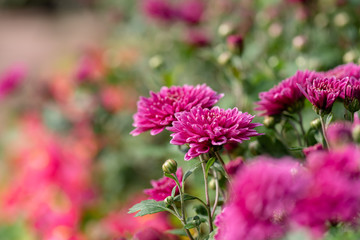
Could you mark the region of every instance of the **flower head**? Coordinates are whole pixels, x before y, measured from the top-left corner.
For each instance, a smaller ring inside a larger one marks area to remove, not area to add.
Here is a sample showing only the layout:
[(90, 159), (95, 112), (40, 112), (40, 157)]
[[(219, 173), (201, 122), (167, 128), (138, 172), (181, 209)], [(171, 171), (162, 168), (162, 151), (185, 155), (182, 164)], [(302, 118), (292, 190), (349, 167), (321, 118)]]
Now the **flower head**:
[(326, 132), (327, 139), (331, 148), (337, 148), (345, 146), (350, 143), (353, 142), (352, 133), (352, 125), (350, 122), (344, 121), (340, 121), (331, 124), (327, 127)]
[(304, 87), (298, 84), (299, 89), (305, 96), (313, 105), (315, 109), (318, 114), (327, 113), (331, 111), (333, 104), (343, 90), (344, 86), (346, 82), (340, 80), (335, 77), (320, 77), (313, 79), (308, 79)]
[(187, 0), (182, 3), (179, 7), (179, 18), (186, 23), (190, 25), (194, 25), (200, 23), (202, 19), (205, 8), (204, 2), (201, 0)]
[(167, 22), (175, 20), (177, 17), (177, 13), (176, 11), (169, 1), (170, 0), (144, 0), (143, 3), (143, 9), (146, 14), (151, 18), (162, 21)]
[(355, 77), (350, 77), (350, 78), (343, 80), (346, 81), (346, 85), (344, 88), (344, 90), (340, 96), (345, 99), (344, 104), (345, 108), (349, 110), (351, 112), (355, 112), (359, 110), (360, 108), (360, 79), (354, 78)]
[(200, 29), (190, 29), (192, 30), (188, 30), (185, 36), (184, 42), (190, 46), (196, 48), (200, 48), (209, 46), (211, 44), (211, 40), (206, 32)]
[(290, 158), (286, 158), (274, 161), (263, 157), (256, 161), (246, 166), (238, 173), (233, 182), (233, 186), (230, 193), (230, 201), (226, 206), (224, 210), (217, 218), (215, 223), (218, 227), (218, 232), (214, 239), (219, 240), (235, 240), (239, 239), (246, 240), (263, 240), (278, 239), (284, 235), (289, 226), (289, 217), (297, 200), (301, 198), (306, 192), (306, 188), (309, 178), (301, 166)]
[(348, 77), (353, 77), (359, 79), (360, 77), (360, 66), (353, 63), (348, 63), (346, 64), (345, 64), (338, 66), (335, 68), (323, 73), (325, 77), (335, 77), (338, 79), (342, 79)]
[(241, 157), (237, 157), (237, 158), (229, 162), (225, 165), (225, 170), (230, 176), (234, 176), (237, 172), (240, 168), (241, 169), (244, 164), (244, 159)]
[(14, 65), (14, 66), (10, 68), (1, 76), (0, 77), (0, 98), (2, 98), (6, 96), (16, 88), (22, 81), (25, 77), (26, 73), (26, 69), (21, 65)]
[(314, 152), (307, 157), (307, 167), (312, 176), (311, 182), (309, 186), (310, 188), (305, 198), (299, 201), (295, 209), (294, 218), (299, 225), (310, 227), (314, 235), (320, 235), (325, 232), (327, 223), (335, 223), (344, 222), (353, 223), (359, 215), (360, 209), (359, 200), (360, 202), (360, 192), (353, 189), (359, 189), (360, 179), (359, 181), (360, 171), (360, 150), (353, 146), (347, 148), (328, 152), (324, 151), (320, 151)]
[[(161, 201), (165, 199), (167, 197), (171, 195), (172, 190), (176, 185), (175, 181), (173, 179), (166, 177), (164, 177), (158, 180), (153, 180), (151, 181), (152, 189), (148, 189), (144, 190), (145, 194), (149, 195), (150, 198), (155, 200), (157, 201)], [(181, 168), (179, 168), (176, 173), (176, 175), (181, 183), (182, 177), (183, 173)]]
[(252, 123), (254, 116), (247, 113), (240, 112), (237, 108), (224, 110), (217, 107), (211, 109), (196, 107), (187, 112), (175, 113), (177, 120), (173, 122), (172, 127), (166, 128), (174, 133), (171, 134), (172, 138), (171, 143), (177, 145), (189, 144), (190, 149), (185, 156), (185, 160), (189, 160), (209, 151), (214, 146), (221, 146), (227, 143), (231, 143), (236, 142), (241, 143), (245, 140), (249, 140), (251, 137), (260, 135), (254, 128), (262, 124), (256, 123)]
[(133, 126), (137, 128), (130, 133), (134, 136), (138, 135), (143, 132), (150, 130), (152, 135), (156, 135), (165, 129), (165, 127), (170, 126), (175, 119), (176, 121), (174, 114), (183, 111), (187, 111), (196, 106), (207, 108), (212, 107), (224, 94), (218, 94), (205, 84), (195, 86), (183, 85), (185, 86), (162, 87), (159, 93), (150, 92), (150, 98), (141, 97), (137, 104), (138, 108), (138, 112), (134, 116), (134, 121)]
[(304, 71), (298, 71), (295, 75), (289, 78), (284, 80), (270, 90), (266, 92), (261, 92), (259, 95), (260, 100), (256, 104), (259, 106), (254, 110), (263, 111), (262, 116), (268, 116), (280, 114), (285, 111), (293, 112), (299, 110), (299, 107), (302, 107), (304, 98), (304, 95), (300, 92), (299, 92), (297, 84), (304, 85), (308, 78), (312, 79), (316, 76), (316, 72)]
[(304, 148), (303, 151), (304, 155), (307, 156), (313, 152), (315, 151), (319, 151), (323, 150), (323, 147), (321, 143), (319, 143), (315, 144), (315, 145)]

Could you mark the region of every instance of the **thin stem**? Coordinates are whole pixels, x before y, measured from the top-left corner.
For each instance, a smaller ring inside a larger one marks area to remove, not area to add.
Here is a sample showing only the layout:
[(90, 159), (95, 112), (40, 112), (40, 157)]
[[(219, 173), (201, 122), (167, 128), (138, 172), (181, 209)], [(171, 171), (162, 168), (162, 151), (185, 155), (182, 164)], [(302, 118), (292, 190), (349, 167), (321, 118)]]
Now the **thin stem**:
[(211, 214), (212, 218), (214, 216), (216, 208), (218, 203), (219, 197), (219, 184), (217, 172), (216, 170), (213, 170), (213, 172), (215, 179), (215, 199)]
[(298, 115), (299, 119), (299, 123), (302, 135), (303, 135), (305, 142), (308, 147), (308, 144), (309, 146), (308, 141), (306, 137), (306, 133), (304, 129), (303, 122), (303, 120), (301, 112), (299, 110)]
[(230, 183), (230, 178), (226, 171), (225, 164), (219, 153), (216, 151), (214, 153), (217, 159), (218, 159), (222, 166), (223, 167), (225, 176), (228, 180)]
[(328, 149), (329, 147), (328, 141), (326, 135), (326, 130), (325, 121), (325, 117), (324, 115), (320, 115), (320, 118), (322, 130), (325, 146), (324, 145), (325, 149)]
[(293, 129), (294, 127), (295, 134), (296, 134), (299, 146), (300, 146), (304, 145), (302, 143), (300, 134), (294, 123), (291, 121), (288, 122), (292, 125)]
[[(186, 217), (185, 213), (184, 198), (183, 192), (178, 179), (176, 175), (177, 174), (173, 174), (173, 175), (175, 179), (175, 181), (179, 190), (180, 197), (181, 203), (181, 207), (182, 221), (183, 225), (186, 225)], [(194, 240), (189, 230), (184, 228), (186, 233), (191, 240)], [(177, 213), (179, 214), (178, 211)]]
[(350, 118), (351, 122), (354, 122), (354, 112), (350, 112), (350, 114), (351, 120)]
[(206, 207), (208, 212), (208, 216), (210, 231), (211, 233), (213, 230), (213, 226), (211, 212), (210, 201), (209, 194), (208, 183), (206, 173), (205, 167), (206, 169), (206, 164), (201, 155), (199, 156), (201, 163), (202, 169), (204, 177), (205, 192), (206, 202)]

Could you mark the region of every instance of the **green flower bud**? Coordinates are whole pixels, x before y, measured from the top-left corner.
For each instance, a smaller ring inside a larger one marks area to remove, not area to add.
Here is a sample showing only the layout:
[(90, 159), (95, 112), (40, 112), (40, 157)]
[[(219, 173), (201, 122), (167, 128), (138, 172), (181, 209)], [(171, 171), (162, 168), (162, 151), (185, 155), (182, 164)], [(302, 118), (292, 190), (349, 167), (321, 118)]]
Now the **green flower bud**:
[(159, 69), (164, 63), (163, 58), (161, 56), (157, 55), (154, 56), (149, 59), (149, 66), (153, 69)]
[(235, 28), (233, 24), (229, 22), (225, 22), (227, 23), (223, 23), (219, 26), (218, 30), (218, 34), (223, 37), (225, 37), (233, 33), (235, 29)]
[(174, 200), (172, 196), (169, 196), (165, 198), (164, 201), (164, 202), (167, 207), (173, 204), (174, 202)]
[(351, 98), (345, 98), (344, 105), (346, 109), (352, 113), (356, 112), (356, 111), (360, 110), (360, 104), (358, 99), (354, 98), (350, 99)]
[(164, 164), (163, 163), (162, 168), (163, 172), (169, 174), (176, 173), (177, 167), (177, 163), (176, 161), (172, 159), (167, 159), (169, 160), (166, 160)]
[(209, 183), (209, 188), (213, 190), (217, 189), (216, 188), (216, 180), (215, 179), (211, 179)]
[(227, 51), (228, 52), (224, 52), (219, 55), (217, 59), (218, 64), (222, 66), (226, 65), (230, 62), (232, 55), (231, 53)]
[(266, 116), (264, 119), (263, 123), (266, 128), (271, 128), (275, 127), (276, 123), (277, 123), (275, 117), (271, 116)]
[(321, 127), (321, 120), (318, 118), (317, 118), (312, 121), (310, 123), (311, 128), (316, 129), (320, 129)]
[(353, 129), (352, 131), (352, 135), (353, 139), (356, 143), (360, 143), (360, 125), (356, 125)]

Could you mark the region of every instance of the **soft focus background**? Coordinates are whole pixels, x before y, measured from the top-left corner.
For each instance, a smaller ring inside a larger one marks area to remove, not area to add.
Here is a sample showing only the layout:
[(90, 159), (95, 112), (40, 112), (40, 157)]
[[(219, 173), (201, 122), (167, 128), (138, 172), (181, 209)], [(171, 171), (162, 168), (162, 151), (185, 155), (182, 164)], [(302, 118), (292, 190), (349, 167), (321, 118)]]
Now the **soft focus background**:
[[(258, 93), (267, 90), (280, 81), (294, 74), (298, 69), (327, 70), (340, 64), (350, 62), (360, 63), (360, 1), (353, 0), (172, 0), (0, 0), (0, 233), (0, 240), (36, 239), (58, 240), (67, 239), (85, 239), (96, 240), (128, 237), (146, 226), (152, 226), (161, 231), (178, 226), (176, 221), (160, 214), (137, 218), (127, 214), (128, 207), (147, 197), (141, 192), (150, 186), (150, 180), (162, 177), (161, 164), (168, 158), (176, 159), (185, 169), (194, 164), (183, 160), (183, 153), (175, 146), (170, 146), (167, 132), (152, 137), (147, 133), (134, 137), (129, 135), (138, 96), (149, 96), (149, 91), (158, 91), (163, 86), (206, 83), (216, 91), (227, 94), (219, 103), (222, 108), (236, 107), (254, 114), (254, 102), (258, 100)], [(231, 150), (239, 155), (247, 148), (246, 144)], [(309, 107), (305, 124), (316, 117)], [(190, 191), (200, 191), (196, 178)], [(262, 149), (263, 153), (277, 155), (273, 149)], [(263, 121), (259, 116), (255, 121)], [(229, 34), (236, 37), (231, 40)]]

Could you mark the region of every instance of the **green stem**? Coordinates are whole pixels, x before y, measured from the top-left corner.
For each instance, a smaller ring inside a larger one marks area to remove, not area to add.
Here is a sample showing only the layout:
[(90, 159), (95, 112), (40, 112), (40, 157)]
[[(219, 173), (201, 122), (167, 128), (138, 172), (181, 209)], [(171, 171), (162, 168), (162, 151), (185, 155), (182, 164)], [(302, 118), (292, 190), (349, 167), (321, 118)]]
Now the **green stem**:
[[(173, 175), (175, 179), (175, 181), (179, 190), (180, 197), (181, 203), (181, 209), (182, 221), (183, 225), (186, 225), (186, 217), (185, 213), (184, 198), (183, 192), (178, 179), (176, 175), (177, 174), (173, 174)], [(189, 230), (187, 229), (185, 229), (185, 231), (188, 236), (191, 240), (194, 240)], [(178, 211), (177, 213), (179, 214)]]
[(217, 159), (218, 159), (222, 166), (223, 167), (225, 176), (230, 183), (230, 178), (226, 171), (225, 164), (219, 153), (216, 151), (214, 153)]
[(324, 141), (325, 144), (324, 144), (325, 149), (328, 149), (329, 147), (328, 141), (326, 135), (325, 117), (325, 115), (320, 115), (320, 118), (322, 130)]
[(209, 222), (210, 232), (214, 231), (213, 230), (213, 225), (212, 221), (211, 210), (209, 194), (208, 183), (206, 173), (205, 167), (206, 169), (206, 164), (201, 155), (199, 156), (201, 163), (202, 169), (204, 177), (205, 192), (206, 202), (206, 207), (208, 214), (208, 218)]
[(299, 123), (301, 131), (302, 134), (304, 139), (307, 146), (309, 146), (309, 145), (308, 141), (306, 137), (306, 133), (304, 129), (303, 122), (303, 120), (301, 112), (299, 110), (298, 115), (299, 119)]
[(218, 176), (216, 170), (213, 170), (213, 172), (215, 179), (215, 199), (212, 211), (211, 212), (211, 216), (214, 217), (215, 211), (218, 203), (219, 197), (219, 185)]

